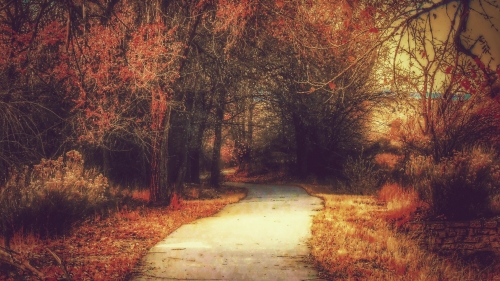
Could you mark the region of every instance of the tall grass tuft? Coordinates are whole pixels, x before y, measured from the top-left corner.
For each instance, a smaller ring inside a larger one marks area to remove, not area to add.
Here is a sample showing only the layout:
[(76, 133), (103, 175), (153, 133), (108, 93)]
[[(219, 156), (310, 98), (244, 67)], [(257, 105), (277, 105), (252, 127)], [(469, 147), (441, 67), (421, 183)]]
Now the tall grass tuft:
[(428, 209), (428, 205), (421, 201), (416, 191), (412, 188), (406, 189), (395, 183), (386, 183), (378, 193), (378, 199), (386, 203), (387, 210), (385, 213), (386, 218), (394, 222), (397, 227), (401, 226), (405, 223), (415, 218), (416, 213), (419, 212), (425, 213)]
[(4, 237), (6, 246), (9, 246), (9, 241), (15, 232), (21, 231), (25, 233), (30, 233), (44, 237), (64, 234), (73, 223), (102, 209), (110, 200), (108, 180), (94, 170), (85, 170), (82, 155), (76, 151), (70, 151), (55, 160), (42, 159), (41, 163), (30, 169), (26, 168), (21, 171), (14, 171), (4, 187), (0, 189), (0, 232)]

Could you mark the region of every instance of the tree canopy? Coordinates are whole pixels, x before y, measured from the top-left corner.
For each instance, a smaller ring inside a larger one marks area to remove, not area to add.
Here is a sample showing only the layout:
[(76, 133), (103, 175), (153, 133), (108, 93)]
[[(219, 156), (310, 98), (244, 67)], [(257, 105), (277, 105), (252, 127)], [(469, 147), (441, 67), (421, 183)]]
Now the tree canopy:
[[(399, 96), (417, 92), (420, 96), (421, 120), (416, 120), (421, 134), (431, 140), (434, 157), (438, 158), (459, 147), (442, 140), (463, 135), (454, 125), (462, 128), (480, 120), (484, 126), (473, 126), (477, 135), (491, 140), (492, 136), (486, 132), (499, 117), (489, 102), (500, 97), (499, 25), (500, 7), (496, 1), (484, 0), (435, 1), (227, 0), (42, 0), (36, 1), (0, 0), (0, 178), (3, 182), (13, 168), (34, 163), (42, 157), (55, 157), (71, 149), (81, 149), (89, 164), (99, 168), (111, 180), (149, 183), (153, 201), (169, 202), (186, 182), (199, 182), (201, 172), (210, 172), (210, 185), (219, 186), (221, 164), (230, 162), (241, 169), (286, 166), (303, 178), (313, 174), (319, 177), (335, 174), (351, 155), (358, 154), (370, 147), (368, 123), (372, 110), (392, 98), (385, 89)], [(452, 102), (457, 93), (472, 95), (474, 100), (466, 110)], [(438, 92), (444, 97), (439, 100), (433, 99), (431, 94)]]

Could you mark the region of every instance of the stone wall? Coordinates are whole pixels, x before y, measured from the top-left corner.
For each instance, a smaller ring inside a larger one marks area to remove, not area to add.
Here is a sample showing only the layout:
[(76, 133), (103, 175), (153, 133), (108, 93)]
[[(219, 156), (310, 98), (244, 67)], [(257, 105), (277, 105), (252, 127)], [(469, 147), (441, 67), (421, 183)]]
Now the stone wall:
[(456, 222), (447, 221), (425, 222), (414, 222), (406, 224), (406, 229), (413, 238), (421, 240), (418, 242), (424, 247), (432, 251), (436, 251), (445, 254), (456, 253), (456, 252), (467, 255), (485, 251), (500, 253), (500, 217), (491, 219)]

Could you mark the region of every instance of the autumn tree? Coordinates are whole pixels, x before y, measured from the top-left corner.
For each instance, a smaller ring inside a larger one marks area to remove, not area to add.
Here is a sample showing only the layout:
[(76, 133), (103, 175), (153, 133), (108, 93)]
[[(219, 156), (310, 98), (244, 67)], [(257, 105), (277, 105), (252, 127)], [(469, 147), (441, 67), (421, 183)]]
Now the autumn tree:
[[(32, 164), (42, 157), (49, 157), (59, 153), (67, 139), (65, 135), (72, 132), (64, 121), (69, 114), (69, 101), (65, 99), (64, 90), (65, 81), (70, 75), (66, 61), (68, 56), (59, 50), (64, 49), (64, 20), (60, 17), (61, 5), (55, 4), (50, 7), (47, 1), (34, 2), (30, 1), (0, 1), (0, 78), (2, 82), (0, 89), (0, 120), (1, 124), (0, 135), (0, 184), (8, 175), (8, 170), (13, 169), (21, 165)], [(54, 13), (50, 16), (46, 14), (49, 10)]]

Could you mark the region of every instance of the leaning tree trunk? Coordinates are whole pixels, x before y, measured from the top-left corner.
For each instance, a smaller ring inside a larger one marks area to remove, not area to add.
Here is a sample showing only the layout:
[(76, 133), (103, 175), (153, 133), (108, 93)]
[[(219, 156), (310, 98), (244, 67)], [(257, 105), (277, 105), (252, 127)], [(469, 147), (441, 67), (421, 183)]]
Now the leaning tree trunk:
[(253, 143), (253, 120), (254, 112), (253, 114), (254, 106), (251, 102), (251, 100), (249, 101), (248, 118), (248, 131), (246, 134), (246, 141), (245, 139), (246, 145), (245, 152), (244, 156), (245, 156), (243, 160), (245, 168), (246, 171), (250, 171), (254, 169), (250, 167), (251, 163)]
[(108, 178), (110, 177), (110, 153), (109, 149), (105, 147), (101, 147), (102, 157), (102, 167), (103, 175)]
[(212, 106), (213, 101), (213, 97), (214, 96), (210, 95), (210, 99), (206, 104), (204, 101), (204, 97), (201, 97), (201, 103), (202, 107), (201, 109), (202, 115), (198, 125), (197, 133), (194, 139), (194, 144), (192, 149), (190, 152), (190, 160), (189, 158), (190, 166), (190, 181), (194, 183), (200, 183), (200, 162), (202, 153), (203, 139), (204, 133), (206, 128), (208, 116), (208, 112)]
[(199, 184), (200, 182), (200, 171), (201, 167), (200, 166), (201, 150), (203, 143), (203, 133), (205, 129), (205, 127), (206, 121), (202, 121), (198, 128), (198, 132), (196, 135), (194, 146), (191, 150), (190, 153), (189, 166), (190, 164), (190, 182)]

